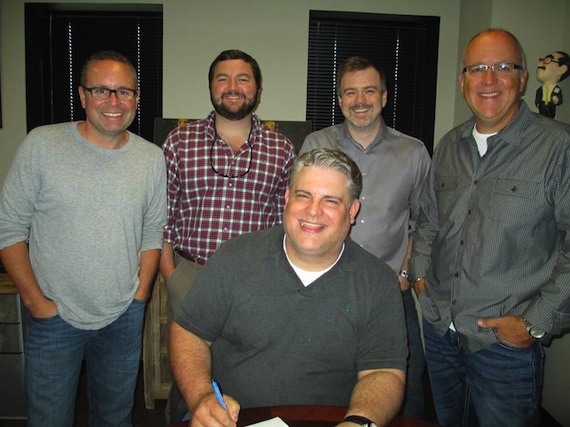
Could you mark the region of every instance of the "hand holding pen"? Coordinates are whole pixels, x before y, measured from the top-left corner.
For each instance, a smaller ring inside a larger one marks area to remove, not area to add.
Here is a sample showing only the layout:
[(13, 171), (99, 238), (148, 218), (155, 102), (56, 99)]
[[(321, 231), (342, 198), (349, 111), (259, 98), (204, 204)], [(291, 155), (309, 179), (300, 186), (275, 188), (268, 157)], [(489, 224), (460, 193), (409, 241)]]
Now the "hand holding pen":
[(222, 407), (226, 410), (228, 409), (225, 402), (223, 398), (223, 396), (216, 381), (212, 379), (212, 386), (213, 390), (218, 402), (219, 402)]

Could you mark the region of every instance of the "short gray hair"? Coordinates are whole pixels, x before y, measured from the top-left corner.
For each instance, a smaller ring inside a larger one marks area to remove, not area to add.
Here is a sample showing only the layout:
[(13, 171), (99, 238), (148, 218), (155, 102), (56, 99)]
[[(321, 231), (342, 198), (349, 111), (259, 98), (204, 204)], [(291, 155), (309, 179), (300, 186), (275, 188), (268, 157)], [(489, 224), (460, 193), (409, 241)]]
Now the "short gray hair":
[(348, 181), (347, 189), (351, 198), (351, 202), (359, 198), (362, 188), (362, 175), (356, 163), (347, 155), (342, 150), (324, 148), (320, 148), (304, 153), (296, 159), (292, 169), (289, 185), (290, 189), (298, 178), (299, 173), (303, 167), (309, 167), (313, 166), (332, 169), (345, 175)]

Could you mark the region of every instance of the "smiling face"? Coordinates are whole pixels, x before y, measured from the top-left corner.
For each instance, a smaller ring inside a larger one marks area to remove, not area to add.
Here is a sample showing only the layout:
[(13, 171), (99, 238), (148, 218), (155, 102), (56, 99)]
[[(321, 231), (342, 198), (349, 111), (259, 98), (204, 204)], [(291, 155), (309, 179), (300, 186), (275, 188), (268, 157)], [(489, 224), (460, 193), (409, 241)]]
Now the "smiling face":
[[(138, 101), (138, 94), (133, 100), (121, 101), (113, 93), (107, 100), (95, 100), (89, 92), (80, 87), (79, 92), (80, 100), (86, 114), (86, 119), (82, 128), (82, 133), (91, 143), (113, 149), (116, 141), (123, 141), (127, 136), (126, 130), (135, 118)], [(132, 69), (124, 63), (112, 60), (97, 60), (92, 63), (86, 73), (86, 87), (104, 87), (110, 89), (124, 88), (129, 89), (137, 89), (137, 83)]]
[(379, 72), (372, 67), (362, 70), (346, 73), (342, 78), (338, 101), (343, 114), (347, 121), (350, 130), (369, 129), (380, 126), (380, 114), (387, 101), (387, 93), (382, 91)]
[[(460, 88), (466, 102), (476, 118), (478, 131), (482, 133), (494, 133), (500, 131), (512, 120), (519, 110), (519, 101), (525, 89), (528, 74), (527, 70), (514, 70), (509, 73), (497, 76), (490, 67), (483, 76), (471, 76), (461, 72), (459, 76)], [(483, 64), (490, 65), (505, 62), (521, 64), (522, 59), (515, 40), (506, 33), (493, 31), (481, 34), (472, 40), (466, 49), (464, 56), (464, 66)]]
[(260, 91), (256, 84), (251, 65), (240, 59), (223, 60), (216, 64), (210, 84), (210, 94), (212, 103), (217, 114), (229, 120), (240, 120), (252, 113), (255, 109), (258, 103)]
[(295, 180), (285, 194), (286, 202), (283, 221), (286, 234), (286, 246), (288, 255), (292, 263), (305, 270), (314, 271), (322, 270), (333, 264), (340, 253), (344, 241), (349, 233), (351, 225), (355, 220), (360, 204), (358, 200), (352, 201), (348, 189), (348, 179), (344, 174), (333, 169), (317, 166), (305, 166), (299, 172)]

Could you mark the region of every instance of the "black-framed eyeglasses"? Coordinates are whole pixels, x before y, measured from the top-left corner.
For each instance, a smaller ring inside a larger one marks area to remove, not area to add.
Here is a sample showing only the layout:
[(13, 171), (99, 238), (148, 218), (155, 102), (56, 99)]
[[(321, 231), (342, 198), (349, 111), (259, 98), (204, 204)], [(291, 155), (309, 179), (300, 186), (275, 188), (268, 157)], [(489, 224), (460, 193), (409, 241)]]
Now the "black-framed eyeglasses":
[(114, 93), (117, 98), (122, 101), (131, 101), (135, 99), (137, 94), (137, 89), (124, 88), (112, 89), (100, 86), (96, 87), (84, 87), (83, 89), (89, 92), (94, 99), (99, 100), (106, 100), (110, 98), (111, 93)]
[(546, 57), (539, 58), (539, 61), (543, 63), (544, 64), (548, 64), (552, 62), (559, 64), (561, 63), (553, 57), (555, 56), (551, 55), (544, 56)]
[(247, 169), (243, 172), (239, 174), (235, 175), (230, 175), (225, 173), (221, 173), (214, 165), (213, 153), (214, 147), (216, 143), (216, 138), (213, 142), (210, 151), (210, 164), (213, 171), (217, 174), (223, 177), (232, 179), (244, 177), (250, 170), (252, 164), (253, 156), (253, 148), (248, 137), (247, 143), (248, 147), (249, 157)]
[(490, 68), (495, 75), (507, 75), (511, 73), (515, 70), (523, 70), (523, 65), (517, 64), (510, 62), (501, 62), (503, 63), (490, 64), (492, 65), (484, 64), (480, 64), (470, 65), (463, 68), (462, 72), (468, 75), (473, 77), (482, 76), (486, 74)]

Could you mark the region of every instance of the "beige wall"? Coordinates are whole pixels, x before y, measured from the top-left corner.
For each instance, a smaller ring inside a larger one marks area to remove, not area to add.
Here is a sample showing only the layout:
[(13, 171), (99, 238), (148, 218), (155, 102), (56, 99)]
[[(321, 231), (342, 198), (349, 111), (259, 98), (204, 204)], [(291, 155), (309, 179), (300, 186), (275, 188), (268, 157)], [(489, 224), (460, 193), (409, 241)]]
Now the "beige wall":
[[(501, 27), (511, 30), (520, 38), (529, 59), (530, 73), (529, 89), (525, 98), (533, 110), (534, 91), (538, 87), (532, 65), (539, 56), (560, 49), (570, 52), (570, 0), (271, 0), (138, 0), (120, 0), (121, 3), (164, 3), (164, 117), (203, 117), (210, 109), (206, 75), (209, 64), (220, 51), (229, 48), (239, 48), (253, 55), (260, 63), (264, 76), (264, 88), (262, 100), (258, 113), (264, 119), (305, 120), (306, 65), (309, 10), (332, 10), (383, 13), (441, 16), (435, 134), (436, 141), (448, 130), (470, 116), (457, 90), (457, 74), (464, 45), (475, 32), (490, 26)], [(0, 131), (0, 184), (4, 178), (15, 152), (26, 133), (24, 20), (24, 0), (0, 0), (0, 68), (4, 127)], [(570, 388), (570, 336), (555, 342), (548, 351), (543, 405), (565, 425), (570, 425), (570, 407), (567, 403), (567, 393), (559, 392)], [(557, 118), (570, 123), (570, 78), (560, 85), (567, 96), (566, 103), (558, 109)], [(90, 3), (82, 0), (62, 0), (62, 2)]]
[[(454, 52), (439, 56), (439, 66), (435, 132), (438, 138), (453, 125), (456, 57), (459, 26), (459, 3), (455, 0), (359, 0), (239, 0), (164, 0), (164, 82), (163, 113), (165, 117), (204, 117), (211, 108), (207, 85), (207, 70), (211, 62), (220, 51), (230, 48), (239, 48), (249, 53), (259, 61), (264, 77), (264, 89), (258, 113), (264, 119), (305, 120), (308, 24), (309, 10), (337, 10), (382, 13), (432, 15), (441, 16), (440, 52)], [(5, 128), (0, 129), (0, 184), (3, 180), (13, 156), (26, 131), (24, 45), (24, 0), (1, 0), (0, 5), (0, 65), (2, 72), (2, 92)], [(144, 0), (139, 3), (161, 3), (161, 1)], [(121, 3), (137, 3), (131, 0), (122, 0)], [(78, 0), (74, 3), (89, 3)]]

